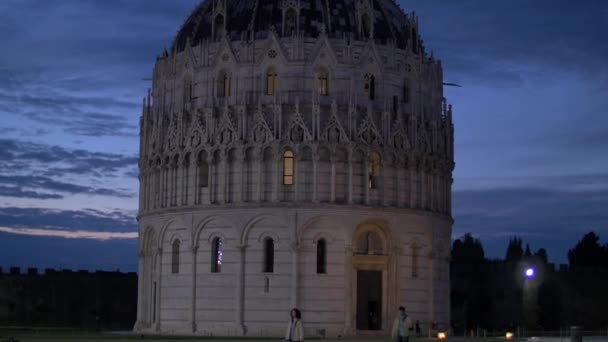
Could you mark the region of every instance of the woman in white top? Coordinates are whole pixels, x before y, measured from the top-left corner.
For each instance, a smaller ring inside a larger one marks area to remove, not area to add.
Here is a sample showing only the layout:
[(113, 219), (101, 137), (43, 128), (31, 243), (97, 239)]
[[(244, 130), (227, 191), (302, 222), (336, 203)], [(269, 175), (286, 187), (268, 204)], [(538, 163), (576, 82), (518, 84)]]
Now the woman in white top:
[(304, 341), (303, 330), (301, 319), (301, 312), (297, 308), (293, 308), (290, 312), (290, 317), (285, 338), (285, 341), (294, 342)]

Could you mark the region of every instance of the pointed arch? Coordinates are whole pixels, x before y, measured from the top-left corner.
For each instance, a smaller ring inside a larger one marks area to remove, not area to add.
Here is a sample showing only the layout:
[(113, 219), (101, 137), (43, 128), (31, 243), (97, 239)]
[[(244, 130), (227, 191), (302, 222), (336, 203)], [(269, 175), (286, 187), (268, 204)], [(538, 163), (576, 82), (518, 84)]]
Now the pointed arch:
[(220, 41), (225, 35), (225, 19), (223, 15), (221, 14), (217, 14), (214, 20), (214, 33), (213, 38), (214, 36), (214, 41)]

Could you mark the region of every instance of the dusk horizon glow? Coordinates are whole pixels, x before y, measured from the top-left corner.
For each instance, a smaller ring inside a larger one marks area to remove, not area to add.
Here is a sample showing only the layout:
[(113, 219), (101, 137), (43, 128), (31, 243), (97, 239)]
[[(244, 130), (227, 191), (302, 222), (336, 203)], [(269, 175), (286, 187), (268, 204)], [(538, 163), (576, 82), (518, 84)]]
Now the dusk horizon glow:
[[(399, 0), (402, 9), (418, 14), (426, 50), (442, 61), (445, 82), (462, 86), (443, 88), (447, 101), (454, 106), (455, 160), (452, 207), (454, 240), (469, 232), (481, 240), (487, 258), (504, 258), (509, 238), (518, 236), (534, 250), (546, 248), (551, 263), (567, 263), (567, 253), (588, 231), (595, 231), (605, 244), (608, 240), (608, 97), (608, 42), (603, 35), (608, 31), (608, 3), (598, 0), (575, 3), (562, 0), (514, 1), (510, 2)], [(147, 94), (155, 58), (170, 46), (177, 30), (199, 0), (183, 0), (176, 2), (134, 0), (98, 1), (94, 0), (28, 1), (7, 0), (0, 3), (0, 33), (5, 47), (0, 59), (0, 268), (9, 266), (137, 270), (137, 239), (139, 124), (143, 96)]]

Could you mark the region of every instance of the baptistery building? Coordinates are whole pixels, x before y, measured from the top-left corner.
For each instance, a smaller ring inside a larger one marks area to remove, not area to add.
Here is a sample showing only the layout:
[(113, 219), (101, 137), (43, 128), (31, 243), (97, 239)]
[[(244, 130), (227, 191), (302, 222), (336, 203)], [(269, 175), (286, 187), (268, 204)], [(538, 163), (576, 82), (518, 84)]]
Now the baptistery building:
[(200, 3), (181, 26), (171, 46), (158, 56), (153, 72), (151, 92), (144, 99), (141, 120), (139, 230), (139, 277), (136, 331), (144, 333), (283, 337), (291, 307), (301, 309), (305, 336), (383, 335), (389, 332), (398, 307), (403, 305), (412, 319), (420, 321), (423, 331), (434, 322), (445, 330), (449, 323), (449, 265), (451, 226), (451, 184), (454, 165), (452, 111), (443, 96), (442, 64), (423, 45), (416, 14), (404, 12), (394, 0), (207, 0)]

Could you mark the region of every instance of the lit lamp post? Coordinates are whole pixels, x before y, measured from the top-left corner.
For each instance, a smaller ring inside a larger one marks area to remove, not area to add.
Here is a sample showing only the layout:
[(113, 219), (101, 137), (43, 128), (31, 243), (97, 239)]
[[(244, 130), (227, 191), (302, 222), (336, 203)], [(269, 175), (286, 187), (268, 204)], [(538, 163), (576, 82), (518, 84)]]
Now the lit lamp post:
[(523, 288), (523, 305), (524, 323), (524, 327), (528, 329), (533, 328), (537, 326), (537, 292), (536, 269), (533, 267), (526, 267), (524, 274), (525, 276)]

